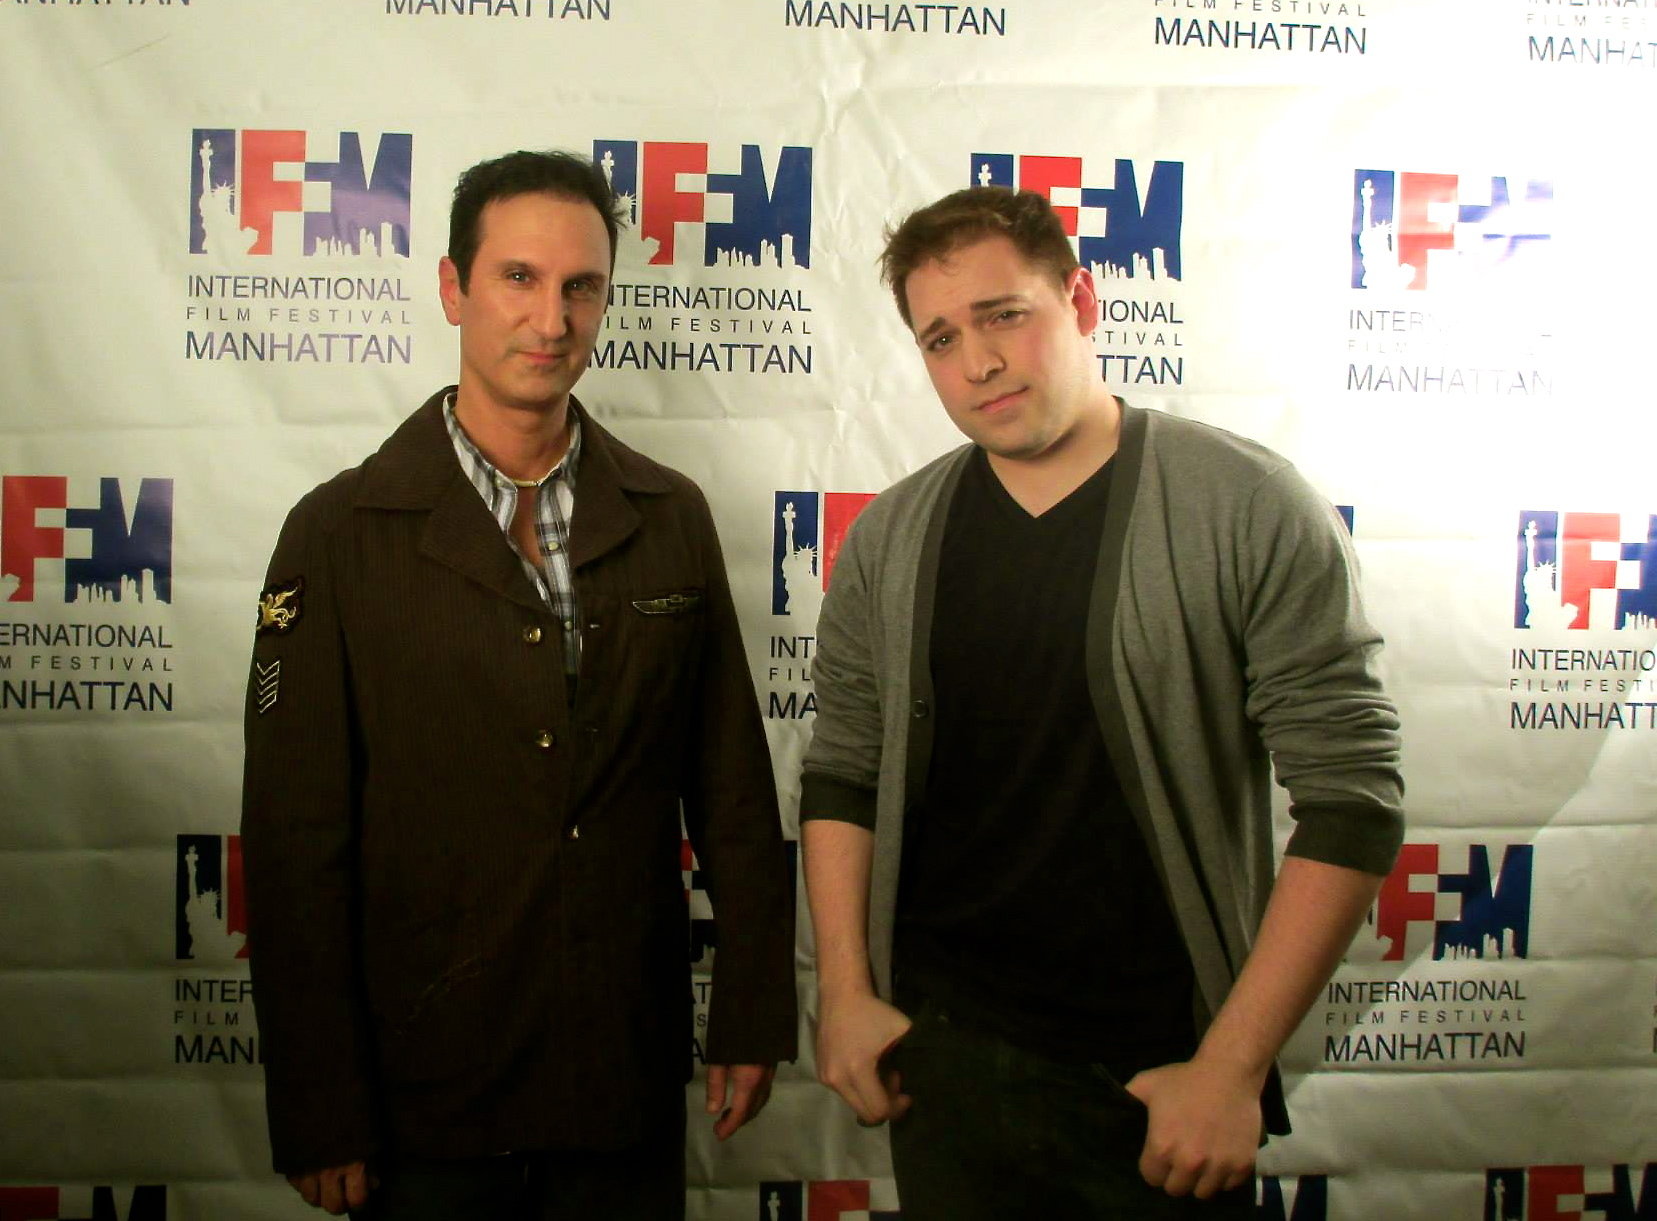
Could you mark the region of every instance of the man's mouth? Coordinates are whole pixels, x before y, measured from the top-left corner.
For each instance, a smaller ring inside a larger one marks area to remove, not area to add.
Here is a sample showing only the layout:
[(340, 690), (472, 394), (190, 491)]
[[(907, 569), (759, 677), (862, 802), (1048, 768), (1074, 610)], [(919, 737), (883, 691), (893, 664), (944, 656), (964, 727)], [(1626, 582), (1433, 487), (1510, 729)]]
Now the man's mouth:
[(975, 406), (974, 411), (993, 414), (1012, 406), (1024, 393), (1027, 388), (1023, 387), (1009, 391)]

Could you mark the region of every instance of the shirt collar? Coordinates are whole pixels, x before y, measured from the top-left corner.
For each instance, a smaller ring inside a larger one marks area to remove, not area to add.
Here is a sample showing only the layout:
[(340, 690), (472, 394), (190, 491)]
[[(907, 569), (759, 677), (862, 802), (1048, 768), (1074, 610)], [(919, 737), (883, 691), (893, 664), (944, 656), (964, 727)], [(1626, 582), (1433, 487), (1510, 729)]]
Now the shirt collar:
[[(477, 447), (458, 420), (455, 413), (455, 393), (451, 392), (444, 399), (443, 408), (444, 421), (462, 466), (470, 473), (483, 471), (496, 487), (510, 489), (516, 486)], [(580, 419), (573, 410), (567, 413), (569, 432), (569, 443), (564, 455), (547, 475), (545, 479), (562, 478), (573, 489), (580, 454), (581, 432)]]

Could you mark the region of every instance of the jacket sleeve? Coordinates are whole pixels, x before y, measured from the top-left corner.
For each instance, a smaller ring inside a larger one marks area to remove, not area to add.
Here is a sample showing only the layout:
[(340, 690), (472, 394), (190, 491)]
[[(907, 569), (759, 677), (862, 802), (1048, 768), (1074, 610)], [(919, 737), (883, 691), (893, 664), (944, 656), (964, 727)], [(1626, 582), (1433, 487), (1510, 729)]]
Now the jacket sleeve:
[(1378, 874), (1388, 873), (1395, 859), (1403, 834), (1399, 720), (1375, 665), (1383, 640), (1364, 615), (1359, 592), (1357, 566), (1349, 534), (1333, 507), (1287, 464), (1257, 487), (1248, 516), (1243, 613), (1248, 716), (1259, 726), (1279, 781), (1289, 790), (1295, 826), (1286, 853)]
[(793, 967), (794, 929), (794, 880), (784, 847), (769, 751), (714, 523), (699, 490), (694, 493), (705, 590), (705, 620), (696, 707), (684, 710), (693, 737), (682, 795), (686, 829), (700, 863), (718, 931), (706, 1048), (707, 1061), (720, 1064), (774, 1064), (797, 1055), (797, 1011)]
[(883, 728), (873, 649), (879, 634), (872, 628), (869, 584), (859, 540), (867, 519), (861, 516), (850, 526), (819, 614), (816, 654), (812, 669), (817, 710), (802, 772), (800, 814), (801, 821), (821, 818), (849, 822), (872, 830), (876, 822), (876, 803), (883, 741)]
[(246, 707), (242, 829), (251, 968), (266, 1076), (266, 1103), (275, 1169), (290, 1174), (346, 1164), (377, 1153), (367, 1020), (358, 950), (357, 798), (359, 782), (348, 656), (337, 611), (327, 537), (318, 520), (318, 493), (312, 493), (289, 514), (269, 566), (265, 602), (272, 608), (256, 633)]

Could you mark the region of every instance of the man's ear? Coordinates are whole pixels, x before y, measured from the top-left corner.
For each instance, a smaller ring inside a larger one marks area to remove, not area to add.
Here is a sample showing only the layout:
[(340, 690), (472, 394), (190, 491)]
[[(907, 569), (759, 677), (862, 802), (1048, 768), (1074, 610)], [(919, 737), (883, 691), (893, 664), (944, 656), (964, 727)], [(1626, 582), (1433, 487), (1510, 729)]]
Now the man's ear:
[(460, 285), (458, 266), (446, 255), (440, 259), (438, 268), (440, 297), (446, 318), (451, 325), (460, 325), (460, 303), (464, 293)]
[(1081, 334), (1091, 336), (1099, 325), (1101, 308), (1094, 280), (1090, 271), (1084, 267), (1078, 267), (1069, 273), (1065, 281), (1066, 292), (1072, 307), (1075, 311), (1078, 329)]

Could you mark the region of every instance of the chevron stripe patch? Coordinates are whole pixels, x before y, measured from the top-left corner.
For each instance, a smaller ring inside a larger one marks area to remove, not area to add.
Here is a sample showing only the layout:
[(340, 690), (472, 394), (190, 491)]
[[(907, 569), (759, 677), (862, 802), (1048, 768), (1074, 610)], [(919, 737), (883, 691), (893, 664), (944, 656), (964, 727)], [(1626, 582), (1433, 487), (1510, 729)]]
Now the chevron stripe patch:
[(255, 682), (255, 694), (258, 712), (263, 715), (276, 705), (278, 698), (281, 662), (278, 658), (267, 665), (254, 660)]

